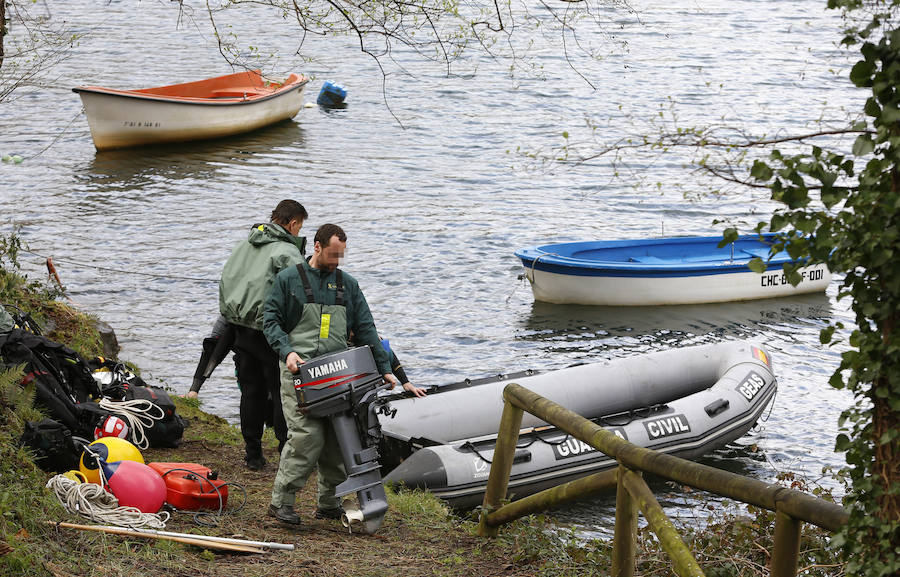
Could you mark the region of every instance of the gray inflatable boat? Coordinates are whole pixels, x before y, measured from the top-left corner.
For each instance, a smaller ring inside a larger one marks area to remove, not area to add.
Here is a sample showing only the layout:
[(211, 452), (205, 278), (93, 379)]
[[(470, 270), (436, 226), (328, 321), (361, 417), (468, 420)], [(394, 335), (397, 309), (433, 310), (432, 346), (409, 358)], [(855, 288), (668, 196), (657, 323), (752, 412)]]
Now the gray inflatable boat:
[[(385, 481), (428, 490), (455, 508), (463, 509), (481, 505), (492, 458), (503, 405), (502, 389), (513, 381), (594, 421), (634, 444), (693, 460), (742, 436), (754, 425), (775, 394), (777, 385), (767, 351), (748, 342), (729, 342), (678, 349), (545, 372), (527, 371), (440, 387), (424, 398), (403, 398), (391, 400), (391, 414), (379, 416), (384, 439), (381, 449), (383, 467), (389, 470)], [(510, 498), (515, 499), (616, 465), (614, 460), (525, 412), (509, 484)]]

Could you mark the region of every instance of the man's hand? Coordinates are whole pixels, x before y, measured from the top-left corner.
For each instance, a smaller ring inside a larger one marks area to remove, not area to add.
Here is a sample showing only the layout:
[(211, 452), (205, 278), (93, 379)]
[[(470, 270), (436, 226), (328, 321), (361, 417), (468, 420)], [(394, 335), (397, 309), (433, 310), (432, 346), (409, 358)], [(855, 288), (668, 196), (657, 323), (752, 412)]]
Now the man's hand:
[(417, 387), (408, 382), (402, 384), (403, 389), (411, 393), (417, 397), (425, 397), (426, 393), (424, 388)]
[(193, 399), (197, 399), (199, 395), (197, 391), (189, 391), (185, 396), (186, 398)]
[(300, 365), (304, 364), (304, 362), (297, 353), (292, 352), (287, 355), (286, 359), (286, 363), (288, 370), (292, 373), (298, 373)]
[[(426, 395), (425, 390), (414, 386), (407, 382), (402, 384), (402, 388), (417, 397), (425, 397)], [(390, 384), (389, 389), (393, 389), (399, 382), (397, 378), (391, 373), (382, 375), (384, 380)]]

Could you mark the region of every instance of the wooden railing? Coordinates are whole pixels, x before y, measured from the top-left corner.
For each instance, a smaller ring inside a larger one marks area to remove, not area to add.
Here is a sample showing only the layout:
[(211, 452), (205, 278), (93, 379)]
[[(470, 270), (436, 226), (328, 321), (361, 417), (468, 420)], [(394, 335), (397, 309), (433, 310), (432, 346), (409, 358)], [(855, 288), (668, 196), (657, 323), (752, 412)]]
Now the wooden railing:
[[(794, 577), (797, 571), (802, 523), (806, 522), (833, 532), (845, 525), (850, 513), (840, 506), (799, 491), (749, 478), (634, 445), (581, 416), (517, 384), (508, 384), (503, 393), (505, 403), (485, 495), (478, 533), (484, 536), (496, 536), (501, 524), (613, 487), (617, 489), (612, 573), (613, 577), (629, 577), (634, 574), (637, 537), (637, 510), (641, 511), (672, 562), (675, 572), (681, 576), (703, 576), (701, 568), (641, 476), (643, 472), (775, 512), (774, 550), (771, 557), (770, 572), (773, 577)], [(585, 477), (502, 506), (501, 502), (505, 497), (524, 410), (617, 460), (618, 468)]]

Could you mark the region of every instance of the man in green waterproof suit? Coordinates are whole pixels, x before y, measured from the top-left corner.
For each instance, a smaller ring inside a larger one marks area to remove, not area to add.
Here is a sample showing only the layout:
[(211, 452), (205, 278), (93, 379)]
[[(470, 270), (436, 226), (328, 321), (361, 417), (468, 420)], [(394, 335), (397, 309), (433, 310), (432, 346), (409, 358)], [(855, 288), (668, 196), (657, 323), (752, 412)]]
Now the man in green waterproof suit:
[[(318, 467), (318, 489), (317, 518), (339, 518), (342, 511), (334, 490), (346, 477), (339, 446), (329, 420), (304, 416), (299, 408), (293, 384), (293, 375), (305, 361), (326, 354), (346, 350), (351, 330), (356, 344), (370, 346), (378, 369), (392, 388), (399, 383), (391, 372), (389, 356), (382, 346), (367, 302), (355, 278), (337, 268), (346, 247), (346, 234), (338, 225), (324, 224), (317, 230), (314, 240), (314, 251), (308, 260), (286, 269), (278, 274), (263, 308), (263, 332), (279, 359), (281, 371), (281, 402), (288, 429), (288, 439), (282, 451), (268, 514), (285, 523), (300, 525), (300, 518), (294, 510), (296, 492), (303, 487), (314, 468)], [(417, 396), (425, 396), (424, 390), (404, 382), (404, 389)]]
[(248, 238), (237, 245), (224, 266), (219, 287), (219, 311), (233, 330), (233, 348), (238, 383), (241, 391), (240, 408), (240, 426), (245, 445), (247, 468), (260, 471), (266, 464), (261, 443), (267, 417), (270, 417), (281, 450), (287, 438), (287, 429), (278, 399), (280, 386), (278, 359), (262, 332), (262, 306), (277, 273), (304, 261), (306, 239), (298, 236), (304, 222), (308, 216), (306, 209), (297, 201), (287, 199), (280, 202), (272, 212), (270, 223), (257, 224), (250, 228)]

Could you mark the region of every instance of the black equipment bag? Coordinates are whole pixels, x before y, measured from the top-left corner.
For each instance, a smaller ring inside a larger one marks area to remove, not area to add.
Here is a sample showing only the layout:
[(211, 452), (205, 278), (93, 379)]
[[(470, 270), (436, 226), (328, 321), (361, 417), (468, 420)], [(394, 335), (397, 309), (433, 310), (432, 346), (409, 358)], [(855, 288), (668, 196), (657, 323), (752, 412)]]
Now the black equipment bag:
[(44, 419), (38, 422), (26, 422), (24, 431), (20, 439), (20, 445), (26, 448), (32, 453), (35, 462), (43, 471), (60, 473), (73, 469), (78, 469), (82, 447), (74, 439), (69, 429), (63, 424), (51, 419)]
[(55, 420), (64, 425), (76, 436), (92, 438), (94, 427), (101, 417), (97, 412), (102, 410), (89, 400), (100, 398), (100, 390), (84, 360), (72, 349), (41, 336), (19, 329), (0, 334), (0, 359), (6, 367), (25, 365), (25, 375), (22, 382), (23, 386), (33, 385), (35, 389), (35, 403)]
[(162, 388), (150, 386), (128, 386), (125, 396), (125, 400), (143, 399), (151, 402), (162, 409), (164, 416), (161, 420), (155, 420), (152, 426), (144, 431), (151, 447), (178, 447), (181, 441), (186, 424), (185, 420), (176, 413), (176, 406), (166, 391)]

